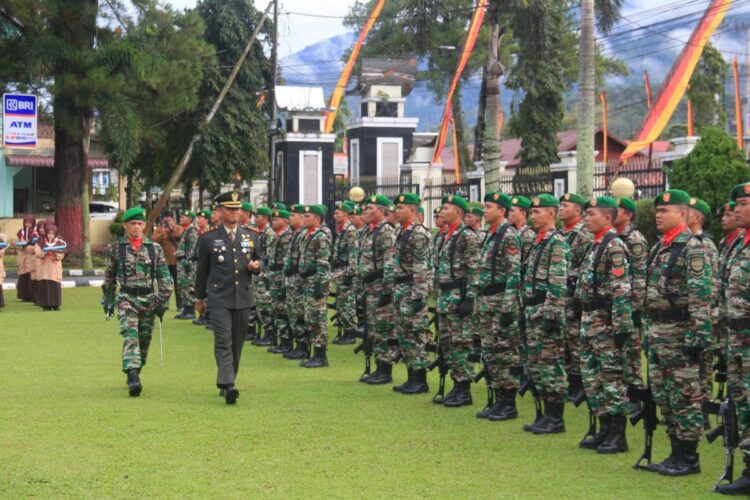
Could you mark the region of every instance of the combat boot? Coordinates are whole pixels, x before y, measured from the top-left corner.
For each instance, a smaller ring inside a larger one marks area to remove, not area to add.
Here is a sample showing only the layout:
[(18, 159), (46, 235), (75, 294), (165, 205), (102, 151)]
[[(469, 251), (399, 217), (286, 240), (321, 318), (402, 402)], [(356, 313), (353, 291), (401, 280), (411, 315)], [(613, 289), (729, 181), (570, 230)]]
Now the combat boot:
[(251, 342), (257, 339), (257, 328), (255, 322), (250, 322), (248, 326), (245, 339), (247, 341), (251, 341)]
[(722, 484), (715, 488), (717, 492), (728, 495), (750, 495), (750, 454), (744, 453), (743, 459), (745, 464), (745, 468), (740, 477), (730, 484)]
[(227, 405), (234, 405), (239, 397), (239, 392), (234, 384), (229, 384), (224, 393), (225, 401)]
[(402, 384), (392, 387), (393, 391), (398, 392), (403, 392), (403, 389), (412, 384), (413, 382), (414, 374), (413, 370), (409, 367), (407, 365), (407, 381), (406, 381)]
[(289, 352), (284, 354), (284, 358), (289, 359), (295, 360), (299, 360), (307, 358), (309, 354), (309, 346), (307, 342), (303, 341), (297, 341), (297, 345), (295, 349)]
[(684, 441), (677, 438), (678, 446), (674, 453), (674, 459), (671, 463), (663, 465), (659, 471), (660, 474), (668, 476), (681, 476), (699, 473), (700, 469), (699, 454), (697, 453), (698, 441)]
[(585, 449), (596, 449), (604, 442), (608, 435), (611, 418), (609, 415), (603, 415), (599, 417), (599, 430), (595, 435), (585, 438), (579, 442), (579, 447)]
[(524, 424), (523, 429), (526, 432), (533, 432), (533, 428), (538, 425), (539, 425), (543, 424), (541, 423), (546, 420), (546, 416), (542, 413), (537, 413), (535, 417), (535, 420), (531, 423)]
[(208, 322), (206, 315), (203, 315), (192, 321), (192, 324), (200, 326), (205, 326)]
[(370, 385), (381, 385), (385, 384), (392, 383), (392, 369), (393, 365), (385, 362), (378, 361), (379, 367), (375, 374), (372, 375), (368, 378), (366, 383)]
[(350, 345), (356, 343), (357, 333), (356, 329), (351, 329), (349, 330), (345, 330), (342, 336), (338, 338), (338, 344), (343, 345)]
[(417, 370), (413, 370), (413, 377), (411, 385), (404, 387), (401, 392), (406, 395), (411, 395), (429, 392), (429, 386), (427, 382), (427, 369), (419, 369)]
[(275, 354), (286, 354), (292, 350), (292, 342), (291, 338), (287, 337), (288, 338), (282, 338), (278, 346), (272, 346), (268, 348), (267, 352)]
[(496, 401), (498, 401), (495, 406), (493, 406), (487, 418), (491, 421), (503, 421), (518, 418), (518, 413), (516, 405), (516, 389), (506, 390), (504, 389), (496, 391)]
[(276, 341), (276, 333), (275, 328), (271, 327), (273, 328), (266, 329), (266, 335), (261, 339), (259, 339), (253, 342), (254, 345), (263, 347), (264, 346), (270, 346), (275, 345)]
[(541, 435), (561, 433), (565, 433), (565, 426), (563, 418), (564, 408), (564, 403), (556, 402), (551, 402), (545, 401), (545, 419), (533, 426), (532, 431), (534, 434)]
[(660, 472), (663, 467), (671, 465), (674, 461), (676, 457), (676, 452), (679, 447), (679, 440), (674, 435), (669, 435), (671, 446), (671, 451), (669, 456), (661, 462), (655, 463), (651, 463), (646, 466), (645, 470), (651, 472)]
[(126, 371), (127, 377), (127, 385), (129, 389), (129, 395), (132, 397), (138, 397), (142, 390), (142, 386), (141, 382), (139, 378), (139, 369), (133, 368)]
[(320, 347), (314, 346), (314, 353), (311, 359), (305, 362), (303, 366), (307, 368), (315, 368), (328, 367), (329, 365), (326, 354), (326, 347)]
[(470, 379), (465, 381), (457, 382), (455, 384), (456, 391), (452, 397), (446, 397), (444, 404), (445, 407), (458, 407), (473, 404), (471, 393), (471, 383)]
[(628, 446), (626, 438), (627, 418), (623, 415), (618, 416), (612, 416), (610, 419), (608, 431), (606, 438), (596, 449), (598, 454), (610, 454), (626, 452), (628, 451)]
[(195, 313), (194, 306), (185, 306), (180, 314), (176, 315), (174, 319), (185, 320), (190, 320), (195, 319)]
[(500, 390), (495, 388), (494, 393), (494, 404), (489, 404), (489, 400), (487, 405), (483, 409), (479, 411), (475, 414), (476, 418), (482, 419), (486, 419), (492, 411), (494, 409), (500, 404)]

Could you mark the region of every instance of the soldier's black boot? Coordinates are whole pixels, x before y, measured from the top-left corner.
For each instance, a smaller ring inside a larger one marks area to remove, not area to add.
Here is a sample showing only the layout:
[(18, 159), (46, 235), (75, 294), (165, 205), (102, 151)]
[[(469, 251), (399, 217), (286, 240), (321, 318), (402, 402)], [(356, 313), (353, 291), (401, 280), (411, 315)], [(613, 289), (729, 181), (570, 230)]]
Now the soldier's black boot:
[(251, 341), (251, 342), (257, 338), (257, 335), (256, 326), (255, 322), (250, 322), (248, 326), (245, 339), (247, 341)]
[(239, 392), (234, 384), (230, 384), (224, 391), (224, 395), (225, 401), (227, 405), (234, 405), (239, 397)]
[(628, 452), (628, 446), (626, 436), (627, 421), (626, 416), (622, 415), (623, 416), (612, 416), (610, 420), (608, 432), (605, 439), (596, 449), (598, 454), (610, 454)]
[(456, 382), (456, 391), (453, 397), (446, 397), (444, 404), (445, 407), (458, 407), (466, 405), (472, 405), (473, 403), (471, 393), (471, 380), (465, 380), (467, 381)]
[(267, 352), (275, 354), (285, 354), (292, 351), (292, 341), (291, 337), (281, 338), (279, 346), (272, 346), (268, 348)]
[(184, 320), (191, 320), (195, 318), (195, 313), (194, 306), (190, 305), (185, 305), (182, 310), (181, 313), (175, 316), (175, 319)]
[(545, 419), (546, 421), (546, 415), (542, 414), (538, 414), (535, 416), (535, 420), (531, 423), (524, 424), (523, 429), (526, 432), (533, 432), (533, 428), (538, 425), (540, 425)]
[(204, 315), (197, 318), (192, 321), (192, 324), (200, 326), (205, 326), (208, 322), (208, 320), (205, 314)]
[(667, 466), (672, 464), (676, 457), (676, 452), (679, 447), (679, 441), (674, 435), (669, 435), (671, 446), (671, 451), (669, 456), (661, 462), (654, 462), (647, 465), (645, 470), (652, 472), (660, 472), (663, 466)]
[(368, 378), (366, 383), (370, 385), (380, 385), (387, 384), (392, 382), (392, 369), (393, 365), (388, 363), (378, 361), (379, 367), (377, 372), (369, 377)]
[(356, 343), (357, 333), (356, 329), (344, 330), (342, 337), (337, 338), (338, 342), (337, 343), (341, 345), (350, 345)]
[(496, 399), (499, 403), (493, 406), (487, 418), (491, 421), (503, 421), (518, 418), (518, 413), (516, 405), (516, 389), (503, 390), (496, 390)]
[(403, 389), (413, 383), (414, 374), (413, 370), (409, 367), (407, 365), (407, 381), (406, 381), (402, 384), (392, 387), (393, 391), (398, 392), (403, 392)]
[(564, 403), (545, 401), (545, 418), (537, 424), (533, 426), (532, 431), (534, 434), (541, 435), (561, 433), (565, 433), (565, 426), (563, 418), (564, 408)]
[(674, 460), (671, 463), (663, 465), (659, 471), (660, 474), (670, 476), (681, 476), (699, 473), (700, 469), (699, 454), (697, 453), (698, 441), (686, 441), (677, 439), (679, 444), (675, 454)]
[(486, 419), (492, 411), (494, 409), (501, 403), (500, 398), (500, 390), (496, 389), (494, 391), (494, 404), (488, 404), (482, 409), (475, 414), (476, 418), (482, 419)]
[(257, 346), (270, 346), (275, 345), (276, 341), (276, 331), (274, 327), (266, 329), (266, 335), (261, 339), (254, 341), (253, 344)]
[(419, 369), (417, 370), (413, 370), (413, 379), (411, 384), (403, 388), (402, 393), (406, 395), (411, 395), (425, 393), (429, 392), (429, 386), (427, 382), (427, 369)]
[(609, 415), (604, 415), (599, 417), (599, 431), (593, 436), (586, 437), (579, 442), (579, 447), (586, 449), (593, 449), (595, 450), (604, 442), (608, 435), (611, 418)]
[(129, 395), (132, 397), (138, 397), (142, 390), (142, 386), (139, 377), (139, 369), (134, 368), (127, 370), (127, 385), (129, 389)]
[(728, 495), (750, 495), (750, 454), (744, 453), (743, 459), (745, 464), (745, 468), (741, 474), (741, 476), (731, 483), (719, 485), (716, 489), (717, 492)]
[(314, 353), (311, 359), (305, 362), (304, 367), (309, 368), (318, 368), (330, 366), (329, 365), (326, 354), (326, 347), (314, 347)]
[(295, 360), (299, 360), (307, 358), (309, 351), (309, 347), (306, 341), (298, 341), (295, 349), (285, 354), (283, 358)]

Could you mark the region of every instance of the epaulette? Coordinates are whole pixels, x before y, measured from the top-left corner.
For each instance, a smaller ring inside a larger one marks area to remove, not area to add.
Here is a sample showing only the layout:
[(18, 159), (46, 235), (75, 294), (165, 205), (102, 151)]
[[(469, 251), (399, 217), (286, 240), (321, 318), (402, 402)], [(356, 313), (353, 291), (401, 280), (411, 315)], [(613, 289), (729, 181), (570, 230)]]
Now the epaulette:
[(241, 225), (242, 228), (255, 233), (258, 234), (260, 234), (260, 230), (256, 227), (258, 226), (245, 225)]

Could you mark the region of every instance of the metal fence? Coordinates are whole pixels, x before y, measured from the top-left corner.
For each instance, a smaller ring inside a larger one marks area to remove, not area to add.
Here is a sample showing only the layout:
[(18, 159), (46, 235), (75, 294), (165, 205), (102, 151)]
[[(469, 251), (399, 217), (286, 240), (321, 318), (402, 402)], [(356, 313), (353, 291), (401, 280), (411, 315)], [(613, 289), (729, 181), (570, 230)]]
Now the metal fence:
[(420, 193), (420, 185), (413, 183), (410, 175), (403, 175), (400, 177), (384, 177), (366, 176), (355, 178), (337, 178), (334, 182), (332, 196), (328, 198), (336, 202), (349, 199), (349, 192), (351, 188), (357, 186), (362, 188), (367, 196), (378, 194), (384, 195), (392, 199), (402, 193), (407, 192)]
[(625, 164), (620, 164), (617, 160), (606, 163), (599, 163), (595, 164), (593, 190), (595, 195), (600, 196), (610, 193), (612, 183), (619, 178), (629, 178), (635, 185), (636, 189), (634, 197), (640, 199), (658, 196), (666, 187), (667, 177), (660, 159), (632, 158)]

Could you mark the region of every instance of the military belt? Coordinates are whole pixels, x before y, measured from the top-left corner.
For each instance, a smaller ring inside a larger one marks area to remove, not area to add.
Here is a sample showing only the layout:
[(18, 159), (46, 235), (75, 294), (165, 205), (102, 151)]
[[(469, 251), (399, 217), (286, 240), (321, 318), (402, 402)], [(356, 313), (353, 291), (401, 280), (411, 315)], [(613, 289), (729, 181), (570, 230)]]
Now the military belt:
[(440, 291), (447, 291), (455, 289), (459, 289), (464, 287), (466, 283), (466, 280), (457, 280), (449, 282), (440, 283)]
[(485, 287), (481, 290), (480, 295), (485, 296), (490, 296), (502, 293), (506, 290), (506, 283), (495, 283)]
[(546, 293), (539, 293), (532, 296), (533, 297), (528, 297), (524, 298), (524, 306), (537, 306), (543, 304), (546, 300)]
[(316, 274), (316, 270), (314, 269), (310, 269), (312, 270), (300, 271), (299, 273), (300, 277), (304, 279), (307, 278), (314, 276)]
[(284, 264), (274, 264), (276, 265), (269, 266), (269, 270), (275, 272), (282, 271), (284, 266), (282, 265)]
[(148, 295), (154, 293), (153, 288), (149, 287), (137, 287), (123, 286), (121, 288), (121, 292), (130, 295), (140, 296), (144, 295)]
[(658, 323), (665, 323), (679, 321), (683, 321), (689, 319), (689, 312), (687, 307), (677, 307), (672, 309), (664, 310), (651, 309), (647, 311), (651, 321)]
[(402, 284), (413, 283), (414, 281), (414, 277), (410, 275), (406, 275), (404, 276), (399, 276), (394, 278), (394, 284)]
[(738, 319), (729, 319), (728, 322), (729, 327), (733, 330), (739, 330), (750, 329), (750, 318), (742, 318)]
[(348, 263), (349, 262), (343, 261), (335, 261), (332, 266), (334, 270), (342, 269), (343, 268), (347, 267)]
[(612, 305), (613, 304), (611, 299), (599, 299), (581, 303), (583, 311), (589, 313), (601, 310), (604, 310), (608, 312), (611, 311)]
[(377, 272), (369, 273), (364, 275), (363, 280), (363, 284), (368, 284), (383, 278), (383, 271), (379, 271)]

